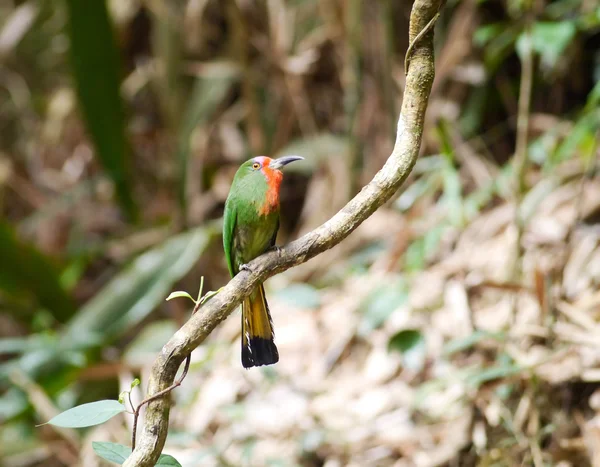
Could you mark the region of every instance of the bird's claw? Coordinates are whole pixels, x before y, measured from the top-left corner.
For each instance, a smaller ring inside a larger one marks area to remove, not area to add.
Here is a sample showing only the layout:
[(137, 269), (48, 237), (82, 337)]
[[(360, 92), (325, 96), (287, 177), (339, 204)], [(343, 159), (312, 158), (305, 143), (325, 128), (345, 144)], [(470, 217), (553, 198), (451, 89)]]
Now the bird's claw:
[[(248, 272), (252, 273), (255, 271), (247, 264), (242, 264), (239, 266), (239, 270)], [(281, 248), (275, 245), (273, 245), (266, 251), (269, 252), (273, 251), (275, 252), (280, 256), (281, 256), (282, 250)]]

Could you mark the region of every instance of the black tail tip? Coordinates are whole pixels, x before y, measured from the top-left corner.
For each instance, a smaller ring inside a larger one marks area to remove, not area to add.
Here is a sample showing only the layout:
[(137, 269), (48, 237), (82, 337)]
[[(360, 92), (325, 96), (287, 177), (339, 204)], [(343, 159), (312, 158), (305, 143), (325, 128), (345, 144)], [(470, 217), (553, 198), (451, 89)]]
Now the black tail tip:
[(244, 368), (248, 368), (274, 364), (279, 361), (279, 356), (277, 348), (273, 340), (256, 337), (250, 338), (248, 346), (243, 346), (241, 356), (242, 364)]

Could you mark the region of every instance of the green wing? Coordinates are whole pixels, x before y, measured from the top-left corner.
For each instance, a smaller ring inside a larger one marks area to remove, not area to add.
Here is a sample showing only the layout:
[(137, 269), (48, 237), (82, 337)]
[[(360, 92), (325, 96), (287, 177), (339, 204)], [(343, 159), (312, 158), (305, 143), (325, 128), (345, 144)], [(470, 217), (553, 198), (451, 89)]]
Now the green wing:
[(274, 247), (276, 244), (276, 240), (280, 223), (279, 215), (278, 214), (276, 222), (276, 226), (272, 237), (269, 245), (270, 247)]
[(237, 221), (237, 212), (234, 203), (226, 202), (224, 213), (223, 230), (223, 242), (226, 260), (229, 272), (232, 277), (236, 274), (234, 267), (233, 248), (234, 232)]

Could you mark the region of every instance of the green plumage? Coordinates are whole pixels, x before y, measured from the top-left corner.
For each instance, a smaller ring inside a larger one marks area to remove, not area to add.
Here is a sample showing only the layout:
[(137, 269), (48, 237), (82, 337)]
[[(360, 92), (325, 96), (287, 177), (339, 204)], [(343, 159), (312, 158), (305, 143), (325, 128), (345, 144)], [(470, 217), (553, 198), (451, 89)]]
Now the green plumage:
[[(279, 188), (282, 178), (281, 169), (288, 164), (303, 158), (298, 156), (287, 156), (275, 160), (261, 156), (243, 163), (236, 173), (225, 205), (223, 234), (224, 250), (229, 271), (232, 277), (239, 273), (243, 266), (275, 245), (279, 222)], [(241, 355), (242, 363), (245, 368), (274, 364), (279, 360), (278, 350), (274, 342), (273, 326), (263, 287), (260, 283), (242, 303), (242, 350)]]
[(266, 196), (268, 188), (267, 180), (261, 170), (252, 169), (253, 160), (249, 160), (240, 167), (235, 176), (225, 205), (223, 234), (224, 238), (224, 248), (229, 271), (233, 278), (238, 272), (241, 265), (247, 263), (266, 251), (270, 247), (274, 245), (279, 223), (279, 207), (266, 215), (261, 215), (260, 211), (266, 201)]
[[(262, 170), (255, 167), (257, 163), (253, 159), (244, 163), (237, 171), (225, 205), (223, 236), (225, 255), (231, 277), (237, 274), (242, 266), (263, 253), (274, 245), (279, 224), (279, 206), (263, 216), (260, 212), (266, 202), (269, 186)], [(277, 348), (274, 342), (274, 335), (272, 323), (262, 284), (242, 303), (242, 363), (245, 368), (276, 363), (279, 358)]]

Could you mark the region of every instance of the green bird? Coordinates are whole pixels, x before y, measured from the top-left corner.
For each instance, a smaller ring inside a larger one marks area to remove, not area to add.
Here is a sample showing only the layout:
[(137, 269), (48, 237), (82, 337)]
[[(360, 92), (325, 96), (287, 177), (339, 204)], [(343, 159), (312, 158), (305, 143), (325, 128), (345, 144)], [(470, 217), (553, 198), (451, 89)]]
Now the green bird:
[[(249, 262), (274, 246), (279, 226), (280, 208), (279, 195), (280, 187), (283, 177), (281, 170), (285, 165), (304, 158), (297, 156), (289, 156), (273, 159), (263, 156), (259, 156), (244, 162), (236, 173), (225, 205), (223, 235), (224, 250), (229, 272), (233, 278)], [(244, 368), (274, 364), (279, 360), (278, 350), (274, 342), (273, 325), (265, 295), (263, 284), (259, 284), (242, 303), (241, 361)]]

